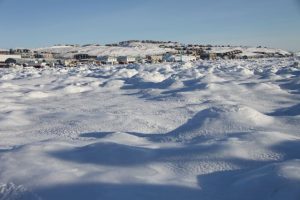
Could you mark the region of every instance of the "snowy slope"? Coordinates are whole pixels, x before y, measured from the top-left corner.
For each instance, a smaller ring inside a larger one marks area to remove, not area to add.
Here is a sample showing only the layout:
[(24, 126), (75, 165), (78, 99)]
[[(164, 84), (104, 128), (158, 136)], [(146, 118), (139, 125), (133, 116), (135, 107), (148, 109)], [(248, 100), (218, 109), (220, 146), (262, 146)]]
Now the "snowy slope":
[(276, 49), (263, 47), (257, 48), (259, 47), (236, 47), (232, 46), (230, 47), (212, 47), (210, 51), (214, 53), (223, 53), (235, 50), (239, 50), (242, 51), (241, 55), (244, 56), (244, 55), (248, 56), (252, 56), (257, 55), (261, 53), (269, 53), (285, 55), (290, 55), (290, 52), (280, 49)]
[[(59, 53), (66, 57), (73, 57), (74, 54), (81, 53), (86, 53), (91, 55), (100, 56), (106, 55), (117, 56), (127, 55), (136, 56), (143, 56), (148, 55), (163, 54), (163, 53), (175, 51), (174, 49), (168, 48), (160, 48), (161, 43), (155, 44), (149, 43), (133, 42), (129, 42), (119, 46), (109, 46), (93, 45), (81, 47), (82, 46), (56, 46), (41, 48), (33, 49), (36, 51), (41, 51)], [(239, 50), (242, 51), (241, 56), (247, 55), (248, 56), (253, 56), (258, 55), (261, 53), (271, 53), (275, 54), (275, 53), (283, 55), (290, 55), (290, 52), (284, 50), (278, 49), (267, 48), (245, 47), (212, 47), (208, 52), (217, 53), (223, 53), (235, 50)], [(172, 43), (168, 44), (168, 43), (164, 46), (172, 45)]]
[(160, 49), (159, 44), (141, 43), (130, 43), (129, 45), (123, 46), (114, 47), (108, 46), (104, 46), (94, 45), (82, 47), (62, 46), (55, 46), (43, 48), (33, 49), (37, 51), (42, 51), (58, 53), (62, 54), (65, 57), (73, 57), (74, 54), (79, 53), (86, 53), (91, 55), (100, 56), (106, 55), (117, 56), (131, 55), (132, 56), (142, 56), (149, 55), (162, 54), (173, 50), (166, 48), (161, 48)]
[(65, 68), (25, 69), (20, 68), (0, 69), (0, 199), (74, 199), (165, 199), (250, 200), (283, 199), (298, 200), (300, 196), (300, 77), (300, 67), (294, 64), (300, 59), (292, 58), (279, 59), (201, 61), (196, 63), (178, 64), (137, 65)]

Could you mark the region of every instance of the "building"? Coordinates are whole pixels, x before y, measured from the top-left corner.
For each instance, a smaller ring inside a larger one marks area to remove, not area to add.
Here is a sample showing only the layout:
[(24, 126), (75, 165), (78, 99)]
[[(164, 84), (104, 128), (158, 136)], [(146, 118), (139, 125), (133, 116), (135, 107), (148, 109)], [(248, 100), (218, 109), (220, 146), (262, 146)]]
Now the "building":
[(192, 55), (181, 55), (180, 58), (180, 62), (192, 62), (197, 60), (196, 56)]
[(114, 65), (112, 64), (117, 64), (118, 62), (117, 58), (112, 56), (101, 56), (97, 57), (97, 59), (98, 60), (103, 64), (110, 64)]
[(136, 62), (139, 63), (143, 64), (146, 63), (146, 58), (142, 56), (137, 56), (136, 58)]
[(189, 62), (196, 61), (196, 56), (188, 55), (178, 55), (166, 54), (163, 59), (164, 61), (169, 62)]
[(147, 55), (146, 57), (146, 61), (149, 63), (159, 63), (163, 61), (163, 56), (161, 55)]
[(33, 56), (36, 58), (39, 59), (53, 59), (53, 54), (48, 52), (39, 52), (41, 53), (37, 53)]
[(0, 54), (0, 65), (1, 67), (6, 66), (10, 66), (8, 65), (13, 64), (17, 63), (17, 61), (21, 59), (21, 55), (7, 54)]
[(22, 49), (18, 48), (20, 49), (14, 49), (11, 51), (15, 54), (18, 54), (29, 53), (32, 51), (28, 49)]
[(131, 56), (119, 56), (117, 59), (117, 61), (120, 63), (118, 64), (123, 64), (136, 63), (136, 58)]
[(79, 60), (85, 60), (90, 58), (88, 54), (75, 54), (74, 57), (74, 59)]
[(204, 53), (200, 55), (200, 58), (204, 60), (216, 60), (217, 58), (217, 54), (215, 53)]
[(233, 59), (239, 57), (237, 56), (243, 52), (240, 50), (233, 50), (231, 51), (223, 52), (219, 52), (215, 53), (218, 55), (216, 56), (224, 59)]
[(54, 59), (63, 59), (63, 56), (59, 53), (52, 52), (52, 55)]
[(83, 60), (92, 60), (97, 58), (97, 56), (90, 55), (85, 53), (78, 53), (80, 54), (75, 54), (73, 57), (74, 59), (82, 61)]
[(240, 54), (235, 57), (238, 59), (253, 59), (264, 58), (264, 55), (261, 55), (253, 53), (249, 53), (247, 54)]
[(63, 65), (67, 67), (73, 67), (77, 66), (78, 62), (77, 64), (77, 60), (73, 59), (65, 59), (62, 61), (62, 65)]
[(204, 50), (202, 48), (198, 48), (195, 47), (187, 49), (184, 53), (188, 55), (198, 56), (202, 54), (203, 52), (204, 54)]
[(30, 49), (19, 48), (17, 49), (12, 49), (10, 50), (10, 54), (17, 54), (21, 55), (22, 58), (33, 58), (35, 57), (34, 54)]
[(0, 49), (0, 55), (6, 55), (10, 54), (10, 51), (5, 49)]

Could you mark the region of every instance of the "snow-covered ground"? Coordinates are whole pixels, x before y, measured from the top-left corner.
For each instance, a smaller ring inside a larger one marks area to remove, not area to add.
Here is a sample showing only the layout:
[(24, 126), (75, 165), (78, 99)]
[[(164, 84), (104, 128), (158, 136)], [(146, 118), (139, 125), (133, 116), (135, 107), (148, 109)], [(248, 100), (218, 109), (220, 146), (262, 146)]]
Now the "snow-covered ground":
[(219, 200), (251, 199), (262, 200), (300, 199), (300, 69), (297, 58), (274, 59), (205, 61), (189, 64), (170, 64), (117, 66), (33, 69), (29, 68), (0, 69), (0, 199), (46, 199), (137, 199), (156, 199), (191, 200), (196, 199)]
[(33, 49), (33, 50), (41, 52), (48, 52), (57, 53), (67, 58), (73, 58), (74, 55), (80, 53), (84, 53), (95, 56), (103, 56), (107, 55), (116, 56), (142, 56), (159, 54), (163, 54), (167, 52), (170, 52), (175, 51), (169, 48), (160, 48), (159, 45), (161, 44), (141, 43), (129, 43), (128, 45), (122, 46), (106, 46), (100, 45), (78, 46), (56, 46), (48, 47)]
[(238, 55), (242, 56), (254, 56), (264, 54), (279, 54), (287, 56), (291, 54), (292, 53), (281, 49), (270, 48), (264, 47), (238, 47), (232, 46), (230, 47), (212, 47), (210, 51), (210, 52), (217, 53), (224, 53), (236, 50), (238, 50), (242, 52), (242, 53)]
[[(150, 55), (163, 54), (167, 52), (176, 52), (176, 50), (169, 48), (162, 48), (159, 46), (163, 45), (167, 47), (173, 43), (169, 44), (165, 44), (159, 43), (156, 44), (150, 43), (132, 42), (128, 42), (128, 43), (118, 46), (89, 45), (87, 46), (54, 46), (41, 48), (33, 49), (34, 51), (43, 52), (48, 52), (57, 53), (66, 58), (73, 58), (74, 55), (80, 53), (84, 53), (95, 56), (103, 56), (107, 55), (116, 56), (143, 56)], [(290, 52), (280, 49), (269, 48), (263, 47), (257, 48), (259, 47), (242, 47), (232, 46), (228, 47), (211, 47), (207, 52), (218, 53), (224, 53), (229, 52), (234, 50), (238, 50), (242, 52), (239, 56), (253, 56), (272, 53), (275, 54), (288, 55), (292, 54)]]

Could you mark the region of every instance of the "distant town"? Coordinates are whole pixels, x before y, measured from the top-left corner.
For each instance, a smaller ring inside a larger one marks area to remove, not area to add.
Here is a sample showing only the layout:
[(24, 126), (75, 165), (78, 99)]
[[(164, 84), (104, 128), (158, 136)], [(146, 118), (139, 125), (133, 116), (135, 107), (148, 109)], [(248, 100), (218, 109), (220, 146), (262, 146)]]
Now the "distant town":
[[(142, 64), (147, 63), (178, 62), (186, 63), (187, 62), (193, 62), (199, 60), (236, 59), (253, 59), (277, 57), (289, 57), (294, 56), (293, 53), (277, 49), (272, 49), (265, 47), (239, 47), (219, 45), (220, 46), (191, 44), (181, 44), (177, 42), (168, 42), (148, 40), (130, 40), (112, 44), (101, 45), (97, 44), (77, 45), (56, 45), (50, 48), (28, 49), (24, 48), (8, 49), (0, 49), (0, 67), (12, 67), (16, 66), (42, 68), (45, 67), (74, 67), (88, 64), (102, 66), (100, 65), (131, 64), (138, 63)], [(99, 49), (104, 49), (104, 52), (96, 51)]]

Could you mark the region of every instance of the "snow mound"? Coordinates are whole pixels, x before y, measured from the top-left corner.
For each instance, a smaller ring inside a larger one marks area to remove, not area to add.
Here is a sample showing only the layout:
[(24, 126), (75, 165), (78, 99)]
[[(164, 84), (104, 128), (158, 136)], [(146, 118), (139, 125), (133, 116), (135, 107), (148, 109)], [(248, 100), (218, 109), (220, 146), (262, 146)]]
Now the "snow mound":
[(15, 78), (16, 76), (13, 74), (5, 74), (1, 76), (0, 79), (3, 80), (11, 80)]
[(2, 89), (4, 89), (9, 90), (7, 89), (12, 90), (16, 90), (20, 88), (18, 85), (15, 85), (11, 83), (5, 82), (1, 83), (0, 84), (0, 88)]
[(163, 81), (167, 78), (164, 75), (158, 72), (150, 73), (152, 72), (145, 72), (140, 74), (138, 74), (140, 75), (136, 77), (140, 79), (140, 82), (149, 82), (158, 83)]
[(114, 77), (119, 78), (130, 78), (136, 75), (137, 73), (138, 75), (138, 71), (134, 69), (121, 69), (119, 70), (115, 73), (113, 75)]
[(237, 73), (243, 76), (250, 76), (254, 75), (254, 72), (253, 71), (241, 66), (237, 66), (236, 71)]
[(120, 89), (122, 86), (123, 88), (124, 82), (123, 80), (109, 80), (111, 81), (107, 81), (106, 84), (105, 82), (103, 86), (106, 88), (113, 89)]
[(72, 149), (71, 151), (66, 150), (62, 153), (58, 152), (54, 152), (53, 154), (64, 159), (70, 160), (74, 160), (87, 163), (96, 163), (104, 165), (127, 165), (138, 164), (142, 162), (145, 162), (150, 159), (154, 156), (150, 149), (133, 146), (124, 145), (110, 142), (100, 143), (95, 143), (84, 146), (76, 149)]
[(255, 199), (271, 199), (275, 200), (288, 199), (295, 199), (299, 198), (300, 194), (300, 160), (293, 160), (284, 162), (281, 163), (268, 165), (251, 171), (244, 174), (232, 185), (232, 192), (233, 196), (232, 199), (239, 199), (242, 195), (244, 199), (253, 199), (253, 195), (257, 193)]
[(38, 196), (27, 190), (24, 186), (20, 185), (18, 186), (12, 183), (7, 183), (9, 184), (0, 184), (0, 200), (42, 200)]
[(38, 91), (32, 91), (27, 93), (27, 97), (30, 99), (33, 99), (46, 98), (52, 95), (49, 94), (44, 92)]
[(26, 112), (23, 110), (10, 110), (12, 111), (8, 111), (2, 114), (1, 112), (0, 115), (0, 126), (1, 128), (10, 127), (16, 127), (28, 125), (31, 123), (27, 116)]
[(67, 86), (63, 89), (64, 93), (69, 94), (83, 93), (84, 92), (91, 91), (92, 89), (91, 87), (85, 86), (70, 85), (68, 86)]
[(249, 131), (255, 128), (263, 128), (271, 125), (275, 122), (273, 118), (262, 113), (252, 108), (246, 106), (238, 105), (222, 105), (218, 106), (215, 106), (201, 111), (183, 125), (179, 127), (173, 131), (168, 134), (180, 140), (185, 139), (191, 139), (198, 136), (203, 135), (213, 135), (227, 133), (236, 132)]

